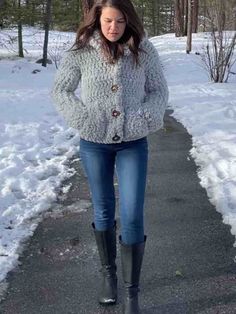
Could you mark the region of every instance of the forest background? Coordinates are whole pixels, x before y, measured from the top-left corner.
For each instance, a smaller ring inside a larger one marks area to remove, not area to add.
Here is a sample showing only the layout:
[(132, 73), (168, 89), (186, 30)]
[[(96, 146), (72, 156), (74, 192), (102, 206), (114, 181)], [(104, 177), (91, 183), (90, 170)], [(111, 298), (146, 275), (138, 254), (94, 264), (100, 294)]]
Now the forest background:
[[(232, 61), (236, 43), (236, 0), (141, 0), (132, 0), (150, 38), (151, 37), (168, 33), (175, 33), (176, 37), (187, 36), (186, 45), (186, 52), (190, 53), (192, 49), (192, 33), (203, 32), (210, 32), (212, 39), (212, 52), (207, 44), (202, 59), (212, 81), (217, 82), (227, 82), (229, 73), (234, 61)], [(61, 52), (67, 48), (68, 42), (61, 48), (55, 43), (53, 52), (48, 52), (48, 48), (49, 34), (50, 30), (67, 32), (76, 31), (94, 2), (93, 0), (46, 0), (42, 1), (34, 0), (0, 0), (0, 29), (11, 29), (16, 27), (18, 30), (17, 36), (7, 35), (0, 43), (0, 47), (9, 50), (14, 50), (13, 46), (17, 44), (18, 56), (23, 58), (25, 52), (23, 44), (23, 32), (22, 30), (24, 26), (42, 29), (45, 31), (44, 42), (42, 49), (42, 59), (37, 61), (44, 66), (51, 62), (58, 66), (61, 56)], [(232, 31), (229, 37), (233, 37), (231, 41), (222, 33), (226, 31)], [(58, 42), (62, 43), (59, 37)]]
[[(209, 31), (211, 27), (210, 19), (220, 13), (220, 19), (226, 30), (236, 30), (236, 0), (132, 0), (142, 21), (149, 35), (152, 36), (176, 32), (176, 36), (187, 35), (187, 25), (189, 8), (189, 4), (191, 5), (192, 17), (192, 32), (203, 31)], [(0, 28), (7, 28), (21, 25), (34, 26), (45, 28), (48, 23), (51, 30), (72, 31), (76, 31), (83, 18), (84, 8), (92, 1), (84, 0), (46, 0), (42, 1), (36, 0), (0, 0)]]

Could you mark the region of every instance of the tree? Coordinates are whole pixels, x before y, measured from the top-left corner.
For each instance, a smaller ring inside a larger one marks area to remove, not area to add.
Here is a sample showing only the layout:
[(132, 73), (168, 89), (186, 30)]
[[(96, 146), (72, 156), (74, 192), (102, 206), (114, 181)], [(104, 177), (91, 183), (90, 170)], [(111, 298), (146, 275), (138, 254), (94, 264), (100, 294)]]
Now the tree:
[(207, 31), (206, 30), (206, 24), (207, 10), (207, 2), (206, 4), (207, 0), (203, 0), (203, 32)]
[(178, 37), (183, 36), (184, 34), (184, 0), (175, 0), (175, 36)]
[(47, 0), (46, 2), (46, 6), (45, 23), (45, 31), (44, 42), (43, 53), (42, 66), (46, 67), (47, 65), (47, 56), (48, 42), (49, 32), (51, 17), (51, 6), (52, 0)]
[[(188, 0), (133, 0), (133, 3), (144, 26), (150, 36), (160, 35), (170, 32), (176, 32), (176, 36), (186, 36), (188, 23)], [(53, 0), (51, 6), (51, 20), (50, 29), (66, 31), (75, 31), (81, 22), (83, 15), (90, 10), (95, 0)], [(28, 25), (38, 27), (44, 27), (44, 23), (46, 7), (46, 0), (21, 0), (21, 5), (22, 25)], [(211, 31), (208, 15), (216, 12), (214, 4), (216, 0), (192, 0), (192, 32), (197, 31), (197, 26), (202, 27), (200, 31)], [(18, 0), (0, 0), (0, 27), (9, 27), (17, 25), (18, 21), (17, 11), (17, 6)], [(225, 21), (225, 26), (228, 30), (232, 30), (236, 28), (236, 0), (221, 0), (224, 9), (222, 12), (222, 20)], [(198, 24), (198, 18), (202, 20)]]
[(188, 26), (188, 10), (189, 10), (188, 8), (189, 0), (184, 0), (184, 12), (185, 16), (184, 29), (184, 36), (187, 36)]
[(234, 56), (234, 52), (236, 45), (236, 34), (235, 32), (232, 38), (227, 37), (226, 33), (216, 31), (214, 28), (211, 33), (211, 41), (204, 47), (202, 55), (202, 61), (205, 68), (211, 80), (218, 83), (227, 82), (230, 75), (232, 73), (231, 70), (233, 66), (236, 61), (236, 57)]
[(186, 52), (189, 54), (191, 52), (192, 48), (192, 0), (188, 0), (188, 19), (187, 36), (187, 43)]
[(23, 44), (22, 27), (22, 13), (21, 0), (18, 0), (18, 53), (19, 57), (24, 57), (23, 48)]
[[(205, 47), (203, 51), (202, 58), (203, 64), (209, 75), (212, 81), (217, 82), (227, 82), (229, 76), (231, 72), (231, 69), (236, 60), (234, 56), (234, 52), (236, 44), (236, 31), (232, 36), (225, 32), (225, 27), (233, 27), (231, 19), (225, 17), (232, 16), (234, 3), (231, 0), (227, 3), (223, 2), (220, 0), (208, 0), (208, 6), (207, 10), (209, 23), (209, 27), (211, 27), (211, 40)], [(228, 20), (231, 22), (228, 25)]]
[(198, 25), (198, 20), (199, 4), (199, 0), (193, 0), (193, 4), (192, 9), (193, 7), (192, 18), (192, 31), (193, 33), (197, 33)]

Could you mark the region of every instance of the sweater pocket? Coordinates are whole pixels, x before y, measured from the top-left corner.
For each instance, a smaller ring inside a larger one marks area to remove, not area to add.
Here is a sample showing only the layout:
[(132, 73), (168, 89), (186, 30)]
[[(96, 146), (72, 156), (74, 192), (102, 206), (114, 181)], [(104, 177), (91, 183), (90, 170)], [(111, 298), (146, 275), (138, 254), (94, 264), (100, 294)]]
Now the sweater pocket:
[(107, 120), (105, 112), (102, 110), (94, 110), (90, 109), (88, 112), (87, 117), (83, 125), (83, 128), (80, 130), (80, 134), (82, 138), (88, 139), (92, 141), (97, 141), (95, 142), (103, 141), (106, 133), (108, 121)]
[(125, 116), (124, 133), (125, 137), (128, 138), (137, 138), (146, 136), (148, 133), (148, 123), (147, 119), (145, 119), (144, 115), (143, 115), (141, 110), (139, 110), (135, 112), (127, 112)]
[(143, 108), (145, 109), (142, 109), (142, 114), (146, 120), (147, 120), (149, 133), (152, 133), (163, 127), (163, 118), (161, 118), (160, 114), (157, 113), (159, 112), (152, 112), (147, 109), (147, 108)]

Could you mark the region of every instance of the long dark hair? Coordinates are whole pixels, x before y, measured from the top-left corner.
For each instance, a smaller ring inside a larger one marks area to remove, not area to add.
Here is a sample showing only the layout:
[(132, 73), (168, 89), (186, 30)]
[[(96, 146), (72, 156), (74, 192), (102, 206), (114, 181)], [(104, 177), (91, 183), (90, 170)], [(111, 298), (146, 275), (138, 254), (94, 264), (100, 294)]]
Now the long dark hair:
[[(141, 21), (137, 14), (133, 5), (130, 0), (96, 0), (93, 6), (86, 16), (82, 24), (77, 31), (76, 40), (72, 48), (75, 48), (75, 50), (80, 49), (86, 46), (94, 32), (94, 31), (98, 30), (100, 33), (102, 45), (102, 50), (109, 62), (113, 62), (117, 60), (124, 55), (124, 44), (128, 45), (128, 47), (133, 55), (136, 64), (138, 64), (138, 55), (141, 50), (139, 47), (141, 41), (145, 34), (145, 32)], [(116, 42), (111, 42), (106, 39), (103, 35), (101, 31), (100, 22), (100, 18), (102, 11), (103, 7), (113, 7), (121, 11), (125, 17), (126, 23), (126, 27), (123, 36)]]

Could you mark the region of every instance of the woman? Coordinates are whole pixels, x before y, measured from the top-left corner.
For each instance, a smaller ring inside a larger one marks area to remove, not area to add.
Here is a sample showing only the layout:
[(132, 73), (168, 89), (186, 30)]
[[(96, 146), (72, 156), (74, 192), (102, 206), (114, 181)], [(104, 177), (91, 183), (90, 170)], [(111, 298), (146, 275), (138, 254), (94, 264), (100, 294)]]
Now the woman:
[[(63, 60), (56, 76), (53, 94), (58, 111), (63, 115), (69, 126), (76, 128), (80, 133), (80, 154), (88, 179), (91, 192), (94, 211), (94, 219), (93, 228), (101, 262), (103, 278), (101, 292), (99, 299), (100, 304), (115, 304), (117, 299), (116, 246), (115, 199), (113, 177), (115, 168), (118, 177), (120, 202), (119, 203), (121, 231), (120, 242), (122, 271), (126, 293), (125, 300), (124, 313), (129, 314), (140, 313), (138, 301), (139, 280), (146, 238), (144, 234), (143, 211), (147, 168), (148, 152), (147, 135), (163, 127), (163, 117), (168, 97), (168, 90), (156, 49), (146, 37), (143, 26), (130, 0), (97, 0), (86, 18), (83, 26), (78, 29), (75, 45), (66, 55)], [(80, 82), (81, 88), (80, 98), (76, 97), (74, 93)]]

